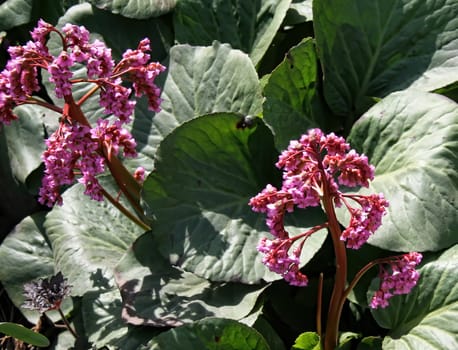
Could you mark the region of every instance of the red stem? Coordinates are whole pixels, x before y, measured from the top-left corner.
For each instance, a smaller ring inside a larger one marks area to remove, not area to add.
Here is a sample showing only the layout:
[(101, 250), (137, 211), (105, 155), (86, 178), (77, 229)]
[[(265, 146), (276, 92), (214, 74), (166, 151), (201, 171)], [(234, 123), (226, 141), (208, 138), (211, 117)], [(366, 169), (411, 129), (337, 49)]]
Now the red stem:
[(336, 261), (336, 269), (334, 285), (328, 311), (328, 317), (326, 325), (324, 343), (324, 350), (333, 350), (337, 347), (339, 325), (343, 304), (342, 298), (344, 294), (347, 277), (347, 257), (344, 242), (340, 239), (341, 233), (340, 225), (337, 219), (335, 212), (332, 198), (324, 169), (321, 167), (320, 171), (323, 185), (323, 195), (322, 199), (324, 208), (328, 218), (329, 229), (333, 243)]

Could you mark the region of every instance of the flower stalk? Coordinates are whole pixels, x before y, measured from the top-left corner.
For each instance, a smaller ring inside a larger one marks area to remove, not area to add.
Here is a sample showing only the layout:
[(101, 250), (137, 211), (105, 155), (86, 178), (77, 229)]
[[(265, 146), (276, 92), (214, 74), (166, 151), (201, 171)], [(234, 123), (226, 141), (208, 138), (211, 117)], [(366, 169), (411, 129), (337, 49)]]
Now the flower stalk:
[[(361, 195), (342, 193), (339, 186), (352, 187), (369, 187), (369, 183), (374, 179), (374, 166), (370, 165), (366, 156), (357, 154), (344, 139), (333, 134), (325, 135), (320, 129), (312, 129), (298, 140), (291, 141), (289, 147), (280, 156), (276, 166), (284, 171), (282, 185), (279, 189), (269, 184), (262, 192), (250, 199), (249, 203), (254, 211), (266, 213), (266, 222), (274, 239), (262, 238), (257, 250), (264, 255), (262, 262), (272, 271), (281, 274), (288, 283), (297, 286), (307, 286), (308, 278), (300, 269), (300, 255), (307, 239), (316, 232), (327, 227), (333, 243), (335, 258), (335, 273), (333, 289), (329, 303), (325, 331), (321, 329), (322, 274), (319, 283), (317, 316), (316, 316), (317, 330), (325, 350), (334, 350), (338, 344), (339, 325), (344, 304), (348, 294), (366, 271), (377, 264), (381, 267), (379, 276), (381, 281), (380, 288), (373, 297), (370, 307), (375, 308), (388, 306), (387, 300), (394, 294), (407, 294), (415, 285), (420, 275), (414, 270), (421, 260), (421, 253), (411, 253), (396, 257), (376, 260), (362, 269), (347, 288), (347, 249), (359, 249), (380, 226), (389, 204), (382, 194)], [(313, 207), (321, 205), (327, 217), (327, 222), (312, 228), (305, 233), (291, 237), (284, 225), (285, 215), (294, 211), (295, 207), (302, 208)], [(344, 206), (351, 215), (348, 226), (342, 231), (337, 218), (335, 208)], [(296, 241), (300, 243), (293, 246)]]

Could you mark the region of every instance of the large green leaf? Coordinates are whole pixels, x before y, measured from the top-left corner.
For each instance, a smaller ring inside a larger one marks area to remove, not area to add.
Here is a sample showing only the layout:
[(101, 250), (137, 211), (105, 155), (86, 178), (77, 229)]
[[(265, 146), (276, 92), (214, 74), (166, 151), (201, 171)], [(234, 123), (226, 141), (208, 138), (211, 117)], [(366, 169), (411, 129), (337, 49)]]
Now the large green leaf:
[(456, 19), (458, 15), (458, 3), (454, 0), (433, 1), (413, 0), (355, 0), (350, 2), (346, 0), (331, 0), (327, 1), (313, 1), (314, 25), (318, 47), (324, 70), (325, 83), (324, 88), (327, 101), (335, 113), (346, 115), (363, 110), (368, 96), (384, 97), (391, 92), (410, 87), (426, 91), (430, 91), (447, 85), (457, 80), (458, 68), (458, 33)]
[(314, 42), (310, 39), (306, 39), (290, 50), (281, 64), (272, 72), (264, 89), (265, 100), (263, 106), (263, 116), (267, 123), (272, 127), (275, 137), (275, 141), (278, 148), (283, 149), (287, 147), (290, 140), (299, 138), (301, 134), (305, 133), (308, 128), (316, 127), (320, 124), (325, 124), (319, 120), (324, 119), (325, 115), (316, 115), (312, 105), (318, 98), (316, 89), (318, 69)]
[[(280, 276), (271, 273), (261, 264), (261, 255), (255, 249), (261, 237), (269, 236), (264, 223), (264, 215), (252, 212), (247, 202), (269, 183), (278, 184), (280, 174), (274, 167), (276, 153), (271, 132), (260, 119), (242, 118), (238, 115), (222, 113), (200, 117), (183, 124), (166, 137), (158, 150), (155, 170), (144, 183), (143, 196), (149, 216), (154, 219), (153, 228), (161, 245), (161, 251), (173, 264), (213, 281), (240, 281), (246, 283), (257, 283), (262, 279), (271, 280)], [(311, 236), (303, 251), (308, 255), (303, 257), (304, 263), (311, 259), (324, 240), (325, 233)], [(296, 230), (317, 224), (322, 217), (313, 211), (310, 215), (299, 214), (296, 218)]]
[(427, 262), (419, 269), (420, 277), (418, 284), (409, 295), (396, 296), (390, 299), (390, 306), (384, 309), (372, 310), (372, 314), (382, 327), (391, 329), (383, 341), (383, 350), (414, 350), (421, 349), (427, 350), (454, 349), (458, 348), (458, 246), (456, 245), (440, 255), (437, 259)]
[(40, 347), (46, 347), (50, 345), (49, 340), (43, 335), (25, 327), (19, 324), (7, 322), (0, 322), (0, 332), (6, 335), (11, 336), (19, 340), (32, 345)]
[(210, 316), (222, 317), (239, 320), (246, 316), (253, 308), (260, 293), (265, 289), (265, 285), (250, 286), (237, 283), (212, 283), (205, 279), (171, 265), (160, 253), (154, 232), (149, 232), (140, 237), (119, 263), (116, 269), (116, 280), (123, 298), (123, 317), (128, 323), (136, 325), (175, 326), (195, 321)]
[(172, 348), (178, 350), (198, 349), (205, 350), (269, 350), (270, 348), (264, 338), (254, 329), (233, 320), (213, 318), (208, 318), (189, 325), (182, 326), (163, 333), (156, 337), (149, 343), (147, 348), (153, 350), (166, 350)]
[[(49, 241), (43, 227), (45, 212), (40, 212), (25, 218), (15, 228), (5, 239), (0, 246), (0, 279), (11, 300), (22, 312), (29, 321), (34, 323), (38, 321), (40, 314), (36, 311), (20, 308), (24, 301), (23, 288), (24, 284), (40, 278), (47, 278), (55, 273), (53, 254)], [(54, 320), (60, 319), (60, 315), (55, 311), (51, 311), (46, 314)], [(67, 311), (71, 309), (71, 301), (66, 298), (62, 308)]]
[(174, 14), (174, 19), (176, 39), (179, 43), (187, 43), (193, 45), (209, 45), (215, 40), (226, 43), (249, 54), (254, 64), (257, 65), (270, 45), (285, 16), (292, 0), (258, 0), (246, 1), (242, 0), (230, 1), (208, 0), (181, 0), (177, 4)]
[[(144, 231), (128, 219), (117, 209), (107, 201), (99, 202), (92, 200), (87, 196), (83, 194), (83, 185), (76, 184), (63, 194), (63, 205), (54, 207), (52, 211), (47, 215), (44, 225), (52, 244), (56, 264), (73, 286), (72, 295), (83, 295), (86, 291), (91, 290), (110, 287), (114, 267), (132, 242)], [(114, 189), (107, 187), (109, 191)]]
[(110, 11), (115, 14), (119, 14), (128, 18), (145, 19), (162, 15), (172, 11), (176, 4), (177, 0), (112, 0), (90, 0), (89, 2), (101, 9)]
[(448, 247), (458, 242), (458, 201), (458, 178), (457, 174), (458, 156), (458, 109), (456, 103), (442, 96), (430, 93), (412, 92), (392, 93), (373, 107), (354, 125), (349, 138), (350, 145), (367, 155), (370, 161), (376, 168), (375, 178), (369, 190), (363, 189), (360, 193), (375, 192), (382, 192), (389, 201), (388, 215), (384, 217), (382, 225), (368, 242), (378, 247), (394, 251), (429, 250), (435, 251)]

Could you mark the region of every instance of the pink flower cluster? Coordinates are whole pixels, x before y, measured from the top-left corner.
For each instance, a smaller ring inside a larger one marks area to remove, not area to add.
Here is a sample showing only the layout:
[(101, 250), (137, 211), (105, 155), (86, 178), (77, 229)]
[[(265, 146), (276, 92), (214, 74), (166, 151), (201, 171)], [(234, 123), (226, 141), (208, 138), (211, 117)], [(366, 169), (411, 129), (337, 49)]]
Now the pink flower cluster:
[[(127, 50), (117, 65), (112, 58), (111, 50), (98, 40), (89, 43), (90, 34), (86, 27), (66, 24), (61, 32), (41, 19), (37, 27), (31, 32), (32, 40), (22, 46), (9, 47), (8, 51), (11, 57), (5, 68), (0, 74), (0, 124), (8, 124), (17, 117), (12, 110), (15, 106), (26, 103), (36, 103), (31, 94), (41, 89), (38, 80), (39, 69), (47, 70), (50, 75), (49, 79), (55, 86), (55, 93), (58, 98), (72, 99), (72, 84), (86, 82), (95, 84), (99, 89), (99, 102), (105, 113), (117, 117), (113, 122), (100, 118), (94, 128), (83, 124), (64, 111), (59, 128), (46, 142), (48, 149), (43, 155), (45, 170), (39, 201), (51, 207), (55, 203), (62, 203), (59, 187), (73, 183), (76, 175), (81, 175), (77, 180), (85, 185), (87, 195), (96, 200), (102, 200), (102, 189), (96, 178), (104, 169), (105, 157), (117, 156), (121, 148), (125, 157), (136, 157), (136, 143), (132, 136), (123, 126), (130, 121), (136, 102), (131, 96), (146, 96), (149, 109), (158, 112), (160, 108), (160, 89), (154, 84), (155, 78), (166, 68), (157, 62), (150, 62), (150, 39), (143, 39), (135, 50)], [(51, 55), (46, 45), (47, 37), (53, 31), (62, 39), (62, 51), (56, 56)], [(76, 64), (86, 65), (87, 79), (73, 79), (72, 67)], [(144, 176), (144, 171), (138, 170), (135, 175), (140, 181)], [(108, 155), (104, 155), (103, 148), (108, 149)], [(125, 86), (130, 81), (132, 88)]]
[(411, 289), (416, 285), (419, 278), (419, 272), (415, 269), (422, 259), (422, 255), (416, 252), (412, 252), (396, 258), (387, 264), (380, 264), (380, 270), (379, 277), (381, 281), (379, 290), (376, 291), (370, 303), (370, 308), (384, 308), (388, 306), (388, 301), (393, 295), (406, 294), (410, 293)]
[[(283, 178), (282, 187), (278, 189), (269, 184), (261, 193), (251, 199), (249, 203), (254, 211), (266, 213), (266, 221), (274, 240), (263, 239), (257, 249), (265, 255), (263, 260), (270, 270), (284, 275), (290, 284), (301, 285), (306, 285), (306, 277), (300, 273), (298, 268), (300, 251), (288, 256), (288, 250), (292, 243), (299, 239), (304, 240), (317, 229), (295, 237), (290, 237), (284, 226), (284, 217), (286, 212), (292, 212), (295, 207), (302, 208), (319, 206), (325, 193), (330, 197), (336, 206), (341, 206), (343, 202), (351, 214), (350, 226), (341, 234), (341, 240), (346, 241), (347, 247), (357, 249), (366, 242), (369, 237), (380, 226), (382, 217), (385, 213), (388, 205), (382, 194), (365, 196), (343, 194), (339, 189), (341, 185), (349, 187), (362, 186), (368, 187), (374, 176), (374, 167), (368, 163), (367, 156), (357, 154), (342, 137), (338, 137), (333, 133), (326, 135), (319, 129), (312, 129), (296, 141), (291, 141), (289, 147), (280, 156), (276, 166), (283, 169)], [(352, 207), (349, 203), (349, 199), (356, 203), (359, 207)]]

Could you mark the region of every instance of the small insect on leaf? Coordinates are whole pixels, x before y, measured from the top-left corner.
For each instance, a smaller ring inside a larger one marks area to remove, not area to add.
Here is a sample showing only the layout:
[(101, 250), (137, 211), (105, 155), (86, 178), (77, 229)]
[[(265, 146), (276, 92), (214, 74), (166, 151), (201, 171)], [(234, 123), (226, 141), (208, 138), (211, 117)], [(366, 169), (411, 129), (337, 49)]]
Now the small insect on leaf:
[(239, 120), (236, 125), (236, 128), (239, 129), (251, 128), (255, 126), (256, 122), (256, 117), (251, 115), (246, 115)]

